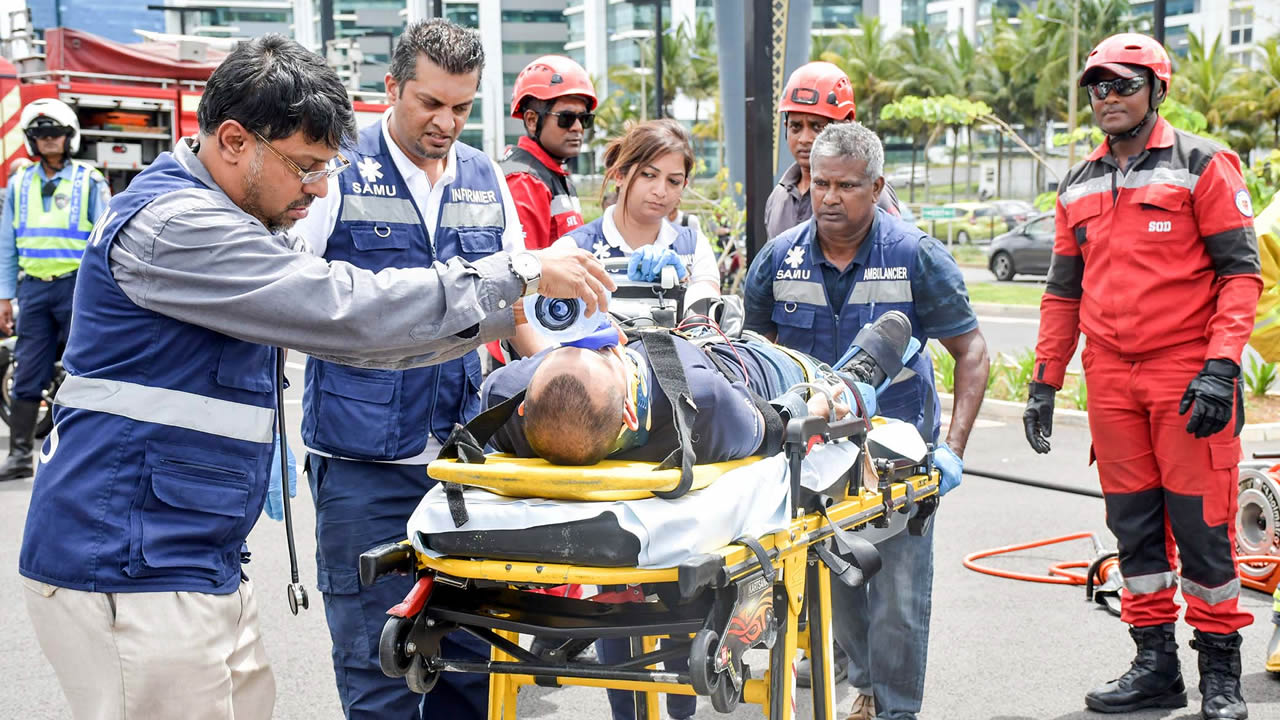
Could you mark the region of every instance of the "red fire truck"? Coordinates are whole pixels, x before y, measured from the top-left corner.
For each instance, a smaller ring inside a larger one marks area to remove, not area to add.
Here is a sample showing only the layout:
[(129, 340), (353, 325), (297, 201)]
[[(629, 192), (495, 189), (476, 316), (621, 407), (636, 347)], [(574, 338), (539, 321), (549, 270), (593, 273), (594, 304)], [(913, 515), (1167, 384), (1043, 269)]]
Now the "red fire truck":
[[(201, 47), (202, 60), (182, 59), (181, 43), (152, 40), (136, 44), (121, 44), (78, 30), (59, 28), (45, 32), (44, 54), (0, 61), (0, 187), (7, 183), (14, 162), (27, 157), (24, 140), (18, 124), (23, 106), (38, 98), (58, 98), (76, 110), (81, 126), (82, 141), (79, 158), (100, 168), (108, 178), (113, 192), (120, 192), (134, 176), (180, 138), (197, 133), (196, 111), (204, 82), (226, 53)], [(388, 105), (354, 99), (358, 124), (363, 126), (383, 112)]]

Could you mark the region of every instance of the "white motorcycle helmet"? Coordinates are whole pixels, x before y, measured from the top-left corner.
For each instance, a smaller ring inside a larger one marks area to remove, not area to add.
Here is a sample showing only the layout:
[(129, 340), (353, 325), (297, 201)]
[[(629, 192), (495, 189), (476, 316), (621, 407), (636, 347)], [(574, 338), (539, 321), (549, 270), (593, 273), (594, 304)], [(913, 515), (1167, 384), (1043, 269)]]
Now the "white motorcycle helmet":
[(29, 103), (22, 111), (19, 127), (25, 135), (27, 152), (33, 158), (38, 156), (38, 150), (32, 134), (33, 130), (44, 128), (63, 128), (69, 130), (66, 151), (68, 157), (75, 155), (80, 149), (80, 128), (77, 115), (73, 109), (62, 101), (51, 98), (42, 98)]

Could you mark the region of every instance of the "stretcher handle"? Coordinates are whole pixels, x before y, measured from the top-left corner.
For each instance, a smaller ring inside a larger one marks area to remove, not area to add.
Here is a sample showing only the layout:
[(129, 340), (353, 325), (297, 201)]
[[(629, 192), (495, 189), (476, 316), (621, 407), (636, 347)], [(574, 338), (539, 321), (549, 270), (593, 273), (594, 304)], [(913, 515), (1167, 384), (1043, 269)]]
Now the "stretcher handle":
[(851, 415), (831, 423), (819, 416), (809, 416), (801, 418), (793, 418), (787, 422), (784, 438), (784, 442), (806, 446), (810, 438), (816, 435), (828, 439), (862, 438), (866, 432), (864, 420)]

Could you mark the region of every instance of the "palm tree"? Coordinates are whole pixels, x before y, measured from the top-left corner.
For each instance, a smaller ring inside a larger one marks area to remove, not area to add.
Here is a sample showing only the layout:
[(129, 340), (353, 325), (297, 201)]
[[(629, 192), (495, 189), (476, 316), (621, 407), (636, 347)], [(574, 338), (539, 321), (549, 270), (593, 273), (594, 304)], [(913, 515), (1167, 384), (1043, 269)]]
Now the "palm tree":
[[(1030, 58), (1037, 58), (1036, 39), (1030, 31), (1019, 31), (1004, 17), (997, 15), (983, 40), (983, 55), (976, 81), (976, 97), (991, 107), (994, 115), (1009, 124), (1033, 125), (1041, 114), (1035, 103), (1035, 88), (1038, 81), (1033, 74), (1034, 68), (1028, 68)], [(997, 134), (997, 196), (1003, 192), (1004, 134)]]
[(1248, 95), (1241, 84), (1245, 77), (1244, 69), (1227, 57), (1219, 35), (1209, 44), (1202, 35), (1188, 34), (1189, 45), (1187, 57), (1180, 62), (1172, 82), (1171, 96), (1204, 115), (1208, 123), (1208, 131), (1218, 136), (1229, 137), (1232, 124), (1240, 123), (1239, 111), (1241, 102)]
[(902, 77), (895, 47), (886, 38), (879, 17), (864, 17), (858, 19), (859, 32), (852, 31), (834, 36), (820, 44), (815, 38), (813, 58), (835, 63), (849, 76), (854, 90), (858, 119), (864, 124), (874, 129), (878, 120), (879, 109), (900, 95), (898, 79)]
[(682, 88), (683, 93), (694, 102), (694, 127), (700, 123), (702, 104), (717, 98), (719, 89), (719, 77), (717, 61), (714, 24), (709, 16), (699, 15), (696, 20), (691, 32), (687, 34), (688, 50), (687, 71), (684, 78), (685, 84)]
[[(955, 95), (967, 99), (975, 99), (977, 95), (977, 87), (978, 65), (980, 57), (976, 48), (964, 32), (959, 31), (954, 34), (953, 42), (945, 44), (944, 49), (945, 54), (944, 67), (949, 76), (948, 84)], [(965, 125), (968, 144), (968, 156), (966, 168), (966, 187), (972, 185), (972, 172), (974, 157), (972, 123)], [(955, 176), (959, 139), (958, 128), (955, 128), (955, 140), (953, 144), (951, 176), (951, 202), (955, 202), (956, 192), (956, 180)]]
[(1272, 126), (1272, 147), (1280, 147), (1280, 35), (1275, 35), (1256, 45), (1255, 49), (1260, 65), (1250, 73), (1247, 85), (1256, 98), (1258, 116), (1269, 120)]

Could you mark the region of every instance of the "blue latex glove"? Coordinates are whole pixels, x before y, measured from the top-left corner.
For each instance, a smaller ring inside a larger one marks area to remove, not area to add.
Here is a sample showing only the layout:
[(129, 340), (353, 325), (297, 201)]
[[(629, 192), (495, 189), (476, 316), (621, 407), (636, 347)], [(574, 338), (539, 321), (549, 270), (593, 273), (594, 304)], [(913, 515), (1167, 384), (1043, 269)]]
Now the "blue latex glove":
[[(269, 518), (278, 521), (282, 521), (284, 516), (280, 461), (280, 445), (278, 435), (274, 441), (274, 450), (272, 458), (269, 485), (265, 506), (265, 510)], [(296, 497), (296, 485), (297, 481), (296, 462), (292, 451), (286, 448), (289, 482), (289, 494), (291, 498)]]
[(684, 263), (677, 253), (669, 248), (660, 249), (651, 244), (643, 247), (630, 255), (628, 266), (628, 278), (633, 281), (646, 282), (651, 282), (659, 280), (662, 268), (669, 265), (676, 268), (678, 278), (682, 280), (686, 278), (688, 273)]
[(941, 476), (939, 490), (939, 496), (944, 495), (961, 484), (963, 469), (963, 460), (947, 445), (943, 443), (936, 448), (933, 454), (934, 465), (939, 469)]

